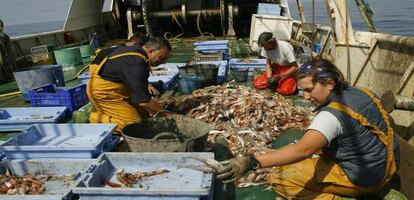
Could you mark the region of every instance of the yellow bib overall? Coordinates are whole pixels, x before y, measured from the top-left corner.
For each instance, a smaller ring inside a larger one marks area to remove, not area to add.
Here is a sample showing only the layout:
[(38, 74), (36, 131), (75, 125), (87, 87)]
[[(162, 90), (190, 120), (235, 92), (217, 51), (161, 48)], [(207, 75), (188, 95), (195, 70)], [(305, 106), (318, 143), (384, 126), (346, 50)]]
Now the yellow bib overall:
[(379, 130), (379, 128), (369, 123), (365, 117), (355, 112), (345, 105), (333, 102), (327, 106), (345, 113), (355, 119), (362, 125), (370, 128), (374, 134), (376, 134), (387, 149), (387, 155), (385, 175), (381, 184), (377, 186), (363, 186), (357, 185), (351, 182), (346, 174), (339, 164), (335, 162), (328, 157), (323, 155), (317, 158), (309, 158), (297, 163), (293, 164), (274, 168), (267, 178), (269, 183), (273, 186), (275, 191), (280, 195), (288, 199), (321, 199), (325, 200), (338, 199), (342, 199), (341, 196), (355, 197), (381, 191), (390, 181), (397, 170), (393, 150), (393, 140), (394, 134), (393, 129), (390, 124), (390, 119), (377, 98), (369, 91), (362, 88), (360, 89), (372, 99), (379, 109), (386, 123), (388, 133), (386, 134)]
[(114, 82), (103, 79), (98, 73), (103, 65), (109, 60), (118, 58), (124, 56), (136, 56), (141, 57), (144, 61), (148, 60), (145, 56), (136, 52), (129, 52), (106, 58), (99, 64), (91, 64), (89, 67), (90, 75), (90, 79), (87, 85), (87, 95), (95, 111), (91, 113), (89, 117), (90, 123), (113, 123), (118, 124), (114, 134), (120, 134), (121, 130), (127, 125), (140, 121), (143, 117), (137, 109), (129, 103), (130, 95), (128, 88), (121, 83)]

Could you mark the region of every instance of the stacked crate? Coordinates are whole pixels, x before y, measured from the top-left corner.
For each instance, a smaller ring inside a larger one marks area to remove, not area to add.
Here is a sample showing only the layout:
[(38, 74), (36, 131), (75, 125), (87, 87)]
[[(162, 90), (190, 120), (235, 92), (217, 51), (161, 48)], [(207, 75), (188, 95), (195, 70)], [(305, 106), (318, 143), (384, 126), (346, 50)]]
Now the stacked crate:
[(229, 41), (227, 40), (215, 40), (213, 41), (209, 41), (195, 42), (194, 44), (195, 56), (195, 60), (196, 62), (215, 61), (227, 60), (230, 58), (230, 54)]

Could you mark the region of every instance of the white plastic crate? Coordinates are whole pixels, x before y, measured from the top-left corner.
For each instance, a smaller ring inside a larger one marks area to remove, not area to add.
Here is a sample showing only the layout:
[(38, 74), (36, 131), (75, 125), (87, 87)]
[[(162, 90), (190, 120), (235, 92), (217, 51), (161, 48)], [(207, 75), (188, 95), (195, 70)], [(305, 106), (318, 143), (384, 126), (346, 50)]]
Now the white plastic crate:
[(118, 137), (113, 137), (112, 133), (116, 126), (115, 124), (37, 124), (23, 131), (13, 138), (4, 143), (1, 147), (5, 154), (7, 159), (11, 160), (16, 159), (54, 159), (58, 158), (73, 159), (85, 159), (94, 158), (106, 151), (112, 150), (113, 146), (116, 145), (119, 139)]
[(67, 175), (72, 176), (73, 180), (64, 181), (62, 180), (49, 180), (44, 183), (45, 192), (41, 195), (0, 195), (0, 199), (9, 200), (23, 199), (32, 200), (68, 200), (73, 198), (72, 188), (78, 185), (82, 174), (96, 161), (91, 159), (77, 160), (24, 160), (2, 161), (1, 164), (7, 166), (11, 168), (15, 175), (22, 176), (30, 173), (34, 175), (43, 175), (47, 176), (54, 175), (58, 176)]
[[(185, 168), (185, 166), (195, 165), (204, 166), (201, 162), (191, 159), (185, 157), (192, 156), (214, 159), (214, 153), (164, 153), (104, 153), (98, 159), (98, 164), (90, 169), (83, 179), (83, 184), (73, 189), (74, 193), (79, 195), (82, 200), (141, 200), (145, 199), (182, 200), (188, 200), (211, 199), (212, 195), (213, 174), (201, 172), (193, 169)], [(134, 188), (113, 188), (102, 184), (102, 179), (119, 184), (115, 174), (116, 170), (122, 169), (127, 172), (148, 171), (156, 170), (161, 168), (169, 170), (168, 173), (142, 178)]]
[(20, 131), (25, 129), (29, 127), (34, 124), (51, 123), (57, 123), (63, 120), (65, 116), (65, 113), (67, 109), (66, 107), (29, 107), (25, 108), (0, 108), (0, 131)]

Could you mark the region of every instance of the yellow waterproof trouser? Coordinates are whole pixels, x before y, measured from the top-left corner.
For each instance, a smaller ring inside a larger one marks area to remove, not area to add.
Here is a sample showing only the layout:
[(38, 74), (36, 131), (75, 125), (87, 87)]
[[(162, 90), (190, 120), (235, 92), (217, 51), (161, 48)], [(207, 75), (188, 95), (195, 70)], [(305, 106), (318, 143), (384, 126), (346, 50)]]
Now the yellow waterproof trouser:
[(300, 162), (289, 165), (274, 168), (268, 177), (268, 182), (271, 183), (277, 194), (289, 199), (321, 199), (326, 200), (337, 199), (341, 199), (341, 196), (349, 196), (354, 197), (363, 195), (377, 191), (381, 189), (380, 187), (364, 187), (353, 184), (339, 165), (330, 160), (325, 158), (323, 156), (318, 158), (309, 158)]
[(105, 58), (99, 65), (93, 64), (89, 65), (90, 74), (90, 78), (87, 85), (87, 94), (90, 101), (96, 112), (92, 112), (89, 117), (90, 123), (113, 123), (118, 124), (114, 134), (120, 134), (121, 130), (127, 125), (140, 121), (142, 117), (135, 107), (129, 103), (129, 90), (122, 84), (104, 80), (98, 73), (102, 66), (106, 63), (108, 59), (112, 59), (124, 56), (137, 56), (145, 58), (142, 54), (132, 52), (130, 53), (116, 55), (109, 58)]
[(370, 128), (386, 147), (387, 151), (387, 155), (385, 175), (382, 183), (377, 186), (369, 187), (356, 185), (351, 182), (346, 174), (338, 163), (336, 163), (328, 157), (323, 155), (318, 158), (309, 158), (297, 163), (293, 164), (274, 168), (268, 177), (268, 182), (273, 186), (275, 191), (280, 195), (288, 199), (341, 199), (340, 196), (344, 196), (355, 197), (380, 191), (390, 182), (392, 177), (397, 171), (393, 149), (393, 140), (394, 134), (393, 129), (390, 124), (389, 116), (385, 111), (377, 98), (367, 89), (359, 88), (374, 101), (381, 113), (387, 127), (387, 133), (382, 132), (378, 127), (371, 124), (365, 117), (354, 111), (345, 105), (334, 102), (327, 105), (332, 108), (345, 113), (355, 119), (363, 126)]

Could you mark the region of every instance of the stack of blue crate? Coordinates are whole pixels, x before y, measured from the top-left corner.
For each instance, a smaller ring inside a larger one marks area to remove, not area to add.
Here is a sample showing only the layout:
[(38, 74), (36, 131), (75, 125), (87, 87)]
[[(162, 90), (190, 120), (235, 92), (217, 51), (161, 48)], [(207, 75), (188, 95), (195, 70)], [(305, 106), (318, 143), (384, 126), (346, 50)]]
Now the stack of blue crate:
[[(229, 40), (213, 40), (213, 41), (209, 41), (195, 42), (194, 45), (194, 49), (196, 53), (196, 60), (197, 62), (206, 61), (211, 61), (228, 60), (230, 56)], [(208, 55), (219, 55), (207, 60), (202, 57), (209, 58)]]

